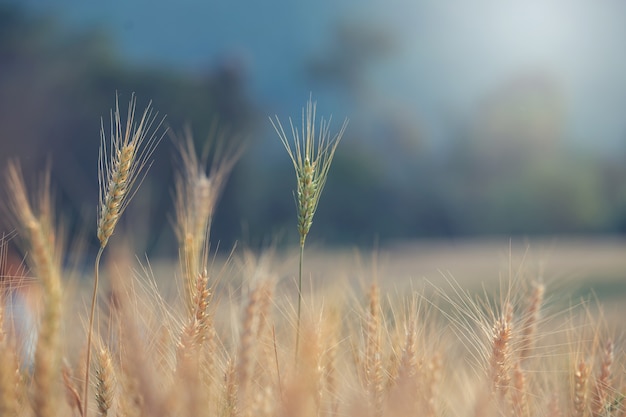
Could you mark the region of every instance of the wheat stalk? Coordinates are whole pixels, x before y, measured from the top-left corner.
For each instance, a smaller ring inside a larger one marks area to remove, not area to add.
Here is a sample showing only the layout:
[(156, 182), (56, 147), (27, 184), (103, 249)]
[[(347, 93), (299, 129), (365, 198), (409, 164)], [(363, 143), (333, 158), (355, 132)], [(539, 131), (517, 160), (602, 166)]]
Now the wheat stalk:
[(72, 370), (68, 363), (64, 360), (62, 371), (62, 377), (66, 392), (66, 397), (68, 404), (72, 410), (77, 409), (82, 416), (82, 407), (82, 403), (78, 389), (75, 382)]
[(59, 333), (62, 305), (60, 250), (63, 244), (59, 240), (53, 221), (49, 174), (45, 175), (41, 188), (36, 215), (28, 198), (20, 168), (17, 163), (8, 163), (7, 178), (11, 201), (11, 207), (18, 230), (22, 231), (30, 250), (30, 262), (42, 285), (44, 292), (44, 308), (35, 351), (34, 378), (34, 398), (33, 405), (35, 413), (39, 416), (44, 417), (56, 415), (58, 403), (57, 398), (57, 379), (60, 369), (60, 337)]
[(238, 407), (238, 389), (235, 362), (231, 359), (227, 361), (224, 379), (224, 383), (225, 387), (224, 391), (224, 408), (225, 406), (224, 415), (227, 417), (235, 417), (240, 415)]
[(537, 282), (533, 284), (533, 290), (531, 295), (529, 304), (525, 313), (525, 317), (522, 326), (522, 331), (521, 340), (519, 346), (519, 355), (522, 362), (523, 362), (529, 359), (533, 350), (536, 338), (537, 327), (539, 320), (541, 307), (543, 300), (545, 288), (543, 284)]
[[(17, 385), (16, 377), (16, 372), (19, 368), (16, 353), (12, 346), (9, 346), (7, 335), (4, 330), (5, 312), (4, 306), (5, 302), (5, 294), (3, 290), (0, 290), (0, 355), (3, 359), (0, 363), (0, 415), (17, 415), (18, 406), (17, 401), (17, 396), (14, 391)], [(6, 260), (6, 250), (5, 235), (0, 236), (0, 273), (3, 273)], [(0, 278), (5, 278), (1, 274)]]
[(376, 416), (382, 416), (383, 412), (384, 391), (382, 357), (381, 338), (382, 324), (380, 314), (380, 292), (379, 288), (376, 284), (372, 284), (368, 296), (368, 300), (369, 304), (366, 318), (365, 333), (365, 344), (364, 371), (365, 383), (371, 404), (374, 410)]
[(520, 362), (516, 362), (513, 368), (513, 387), (511, 394), (511, 404), (514, 417), (530, 417), (530, 413), (528, 401), (527, 384), (525, 373), (521, 366)]
[[(8, 344), (5, 338), (0, 343), (0, 356), (2, 359), (0, 362), (0, 415), (7, 416), (18, 415), (19, 404), (18, 400), (19, 396), (18, 388), (19, 384), (18, 378), (19, 374), (19, 366), (16, 352), (14, 348)], [(4, 318), (0, 316), (0, 320)]]
[(99, 214), (97, 222), (97, 236), (100, 243), (100, 247), (96, 257), (94, 269), (94, 283), (88, 327), (87, 348), (84, 387), (83, 391), (84, 405), (83, 417), (88, 413), (88, 391), (90, 367), (91, 343), (99, 277), (99, 265), (102, 254), (122, 214), (137, 190), (149, 167), (149, 160), (158, 144), (165, 133), (157, 135), (164, 119), (156, 123), (157, 114), (153, 112), (150, 101), (137, 123), (135, 119), (136, 98), (133, 93), (130, 100), (125, 124), (122, 123), (121, 114), (117, 96), (115, 110), (111, 116), (110, 139), (107, 138), (103, 123), (101, 127), (101, 138), (98, 173), (99, 185)]
[(290, 118), (290, 122), (293, 144), (293, 148), (278, 117), (269, 120), (274, 128), (292, 161), (296, 175), (297, 187), (295, 195), (298, 218), (298, 231), (300, 239), (300, 255), (298, 281), (298, 297), (297, 328), (295, 357), (298, 357), (299, 335), (302, 298), (302, 271), (304, 247), (328, 174), (336, 149), (347, 127), (347, 118), (343, 123), (338, 133), (331, 137), (330, 126), (331, 118), (327, 121), (322, 118), (319, 127), (319, 132), (316, 136), (316, 103), (310, 98), (305, 109), (302, 110), (302, 128), (299, 132)]
[[(176, 234), (179, 245), (181, 267), (183, 276), (187, 308), (194, 309), (193, 305), (195, 281), (198, 276), (206, 267), (206, 258), (208, 250), (211, 224), (216, 205), (227, 179), (235, 164), (241, 155), (242, 148), (225, 145), (227, 136), (222, 132), (217, 132), (210, 137), (200, 156), (196, 150), (191, 132), (187, 131), (184, 139), (179, 141), (178, 151), (180, 160), (179, 170), (176, 174), (175, 181)], [(208, 158), (212, 153), (212, 159), (209, 166)]]
[(243, 314), (242, 327), (239, 344), (238, 353), (236, 360), (236, 382), (238, 389), (238, 402), (237, 409), (243, 411), (247, 411), (248, 401), (248, 388), (252, 375), (253, 364), (256, 341), (258, 335), (257, 331), (259, 327), (259, 307), (262, 295), (261, 286), (258, 286), (251, 291)]

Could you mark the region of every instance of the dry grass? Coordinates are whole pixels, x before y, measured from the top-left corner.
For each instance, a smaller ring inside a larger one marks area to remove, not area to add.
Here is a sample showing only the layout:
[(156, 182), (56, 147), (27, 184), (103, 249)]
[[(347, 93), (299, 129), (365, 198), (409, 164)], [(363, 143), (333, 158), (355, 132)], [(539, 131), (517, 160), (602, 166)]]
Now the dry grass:
[[(302, 313), (299, 317), (290, 278), (293, 265), (284, 265), (279, 256), (255, 256), (247, 252), (223, 269), (209, 261), (209, 236), (212, 212), (220, 190), (206, 185), (222, 186), (236, 159), (236, 153), (221, 154), (227, 161), (206, 172), (189, 139), (181, 149), (183, 167), (177, 183), (177, 225), (180, 255), (177, 269), (153, 268), (133, 262), (132, 250), (115, 243), (102, 272), (107, 278), (107, 292), (98, 293), (101, 301), (94, 322), (94, 362), (86, 361), (91, 343), (84, 344), (90, 325), (86, 290), (72, 303), (71, 287), (60, 261), (64, 246), (50, 206), (50, 186), (45, 179), (37, 199), (30, 199), (17, 164), (8, 167), (9, 206), (31, 274), (42, 288), (43, 298), (33, 359), (23, 354), (30, 339), (18, 330), (20, 324), (16, 302), (20, 287), (8, 285), (4, 290), (0, 313), (0, 408), (1, 416), (239, 416), (506, 416), (517, 417), (546, 416), (625, 417), (626, 363), (622, 325), (592, 303), (577, 301), (567, 304), (553, 294), (564, 291), (548, 268), (534, 270), (529, 260), (504, 265), (505, 279), (486, 279), (482, 294), (435, 270), (429, 276), (436, 284), (399, 283), (396, 272), (376, 267), (355, 268), (352, 255), (342, 255), (346, 264), (309, 262), (317, 282), (302, 294)], [(174, 297), (159, 290), (160, 284), (174, 280), (179, 291)], [(103, 198), (100, 216), (110, 216), (116, 203), (106, 210), (108, 198)], [(298, 359), (293, 361), (297, 340), (300, 344)], [(1, 238), (2, 259), (7, 239)], [(104, 164), (111, 171), (117, 164)]]

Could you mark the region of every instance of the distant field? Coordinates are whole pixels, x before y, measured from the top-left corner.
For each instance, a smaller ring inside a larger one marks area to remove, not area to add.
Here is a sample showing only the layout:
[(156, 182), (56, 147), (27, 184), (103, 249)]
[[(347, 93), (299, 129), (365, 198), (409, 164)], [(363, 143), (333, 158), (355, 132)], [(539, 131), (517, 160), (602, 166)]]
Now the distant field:
[[(624, 294), (612, 294), (626, 296), (626, 239), (606, 238), (535, 238), (526, 240), (498, 238), (486, 239), (469, 239), (449, 241), (439, 240), (426, 240), (398, 242), (369, 251), (352, 248), (327, 248), (316, 246), (313, 240), (307, 249), (304, 270), (315, 288), (329, 281), (344, 280), (368, 283), (376, 278), (381, 286), (389, 288), (400, 287), (408, 283), (419, 283), (425, 280), (436, 285), (453, 278), (462, 288), (496, 284), (500, 281), (522, 277), (542, 278), (547, 285), (594, 288), (600, 291), (608, 285), (623, 288)], [(280, 251), (270, 256), (271, 271), (281, 280), (293, 280), (298, 268), (298, 254), (296, 248), (292, 251)], [(223, 248), (218, 255), (213, 269), (220, 269), (226, 252)], [(170, 263), (163, 263), (153, 259), (151, 263), (160, 270)], [(236, 254), (233, 263), (238, 263)]]
[[(626, 307), (626, 240), (615, 238), (555, 238), (522, 239), (498, 238), (457, 240), (453, 241), (433, 240), (399, 242), (381, 247), (373, 251), (363, 251), (347, 248), (329, 250), (312, 245), (308, 248), (304, 266), (305, 277), (309, 277), (309, 287), (323, 289), (330, 281), (347, 281), (358, 287), (360, 282), (366, 285), (376, 279), (381, 287), (393, 291), (401, 291), (409, 286), (419, 286), (426, 281), (436, 286), (446, 286), (448, 281), (454, 280), (461, 288), (479, 291), (483, 285), (489, 288), (512, 279), (542, 279), (547, 286), (547, 291), (564, 299), (598, 298), (602, 303)], [(277, 273), (284, 285), (294, 281), (297, 268), (298, 257), (295, 251), (275, 254), (273, 272)]]
[[(441, 281), (444, 275), (453, 277), (463, 285), (472, 285), (482, 282), (492, 282), (520, 273), (541, 275), (548, 281), (558, 280), (576, 283), (610, 282), (626, 285), (626, 240), (610, 238), (563, 238), (516, 240), (494, 239), (473, 239), (451, 241), (433, 240), (399, 242), (366, 252), (350, 249), (339, 249), (327, 250), (316, 248), (314, 242), (308, 251), (305, 268), (315, 276), (327, 277), (339, 273), (350, 276), (362, 273), (372, 275), (373, 265), (377, 268), (381, 285), (393, 285), (410, 280), (428, 279), (433, 282)], [(289, 268), (297, 267), (297, 253), (283, 254), (279, 258), (289, 264)]]

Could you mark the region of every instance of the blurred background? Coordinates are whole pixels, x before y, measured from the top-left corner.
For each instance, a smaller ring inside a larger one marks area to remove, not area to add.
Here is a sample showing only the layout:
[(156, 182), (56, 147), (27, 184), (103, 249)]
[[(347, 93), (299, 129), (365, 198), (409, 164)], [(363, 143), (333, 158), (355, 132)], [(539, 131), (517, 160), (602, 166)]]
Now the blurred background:
[[(293, 167), (267, 118), (277, 114), (285, 124), (291, 116), (299, 124), (301, 109), (311, 93), (318, 104), (318, 115), (333, 116), (332, 130), (337, 132), (345, 116), (351, 120), (338, 151), (308, 241), (334, 245), (367, 246), (410, 239), (488, 236), (624, 236), (626, 229), (626, 2), (615, 0), (532, 0), (526, 1), (478, 0), (455, 2), (425, 0), (320, 0), (313, 2), (266, 0), (261, 2), (130, 0), (95, 1), (0, 1), (0, 166), (18, 157), (30, 181), (50, 165), (57, 198), (70, 230), (95, 230), (98, 193), (97, 172), (100, 120), (107, 124), (117, 90), (123, 107), (135, 91), (140, 110), (151, 100), (174, 133), (190, 127), (200, 147), (216, 122), (247, 149), (227, 184), (214, 223), (212, 239), (228, 247), (238, 240), (253, 247), (271, 242), (285, 245), (297, 242)], [(154, 156), (155, 163), (125, 219), (150, 254), (176, 256), (175, 241), (171, 230), (173, 143), (166, 137)]]

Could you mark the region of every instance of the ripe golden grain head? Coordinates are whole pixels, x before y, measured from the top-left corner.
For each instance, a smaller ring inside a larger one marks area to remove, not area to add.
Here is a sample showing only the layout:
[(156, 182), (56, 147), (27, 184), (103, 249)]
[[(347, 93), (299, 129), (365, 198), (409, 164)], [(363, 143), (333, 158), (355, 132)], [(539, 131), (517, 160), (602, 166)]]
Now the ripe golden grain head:
[(158, 113), (153, 112), (150, 102), (137, 122), (135, 117), (136, 99), (134, 93), (130, 100), (125, 124), (123, 124), (117, 96), (115, 110), (111, 116), (111, 125), (108, 139), (103, 124), (101, 128), (101, 142), (99, 158), (99, 182), (100, 186), (99, 211), (97, 226), (97, 235), (102, 247), (106, 246), (112, 234), (119, 219), (136, 191), (136, 185), (141, 182), (150, 165), (149, 160), (165, 132), (159, 133), (164, 120), (157, 121)]

